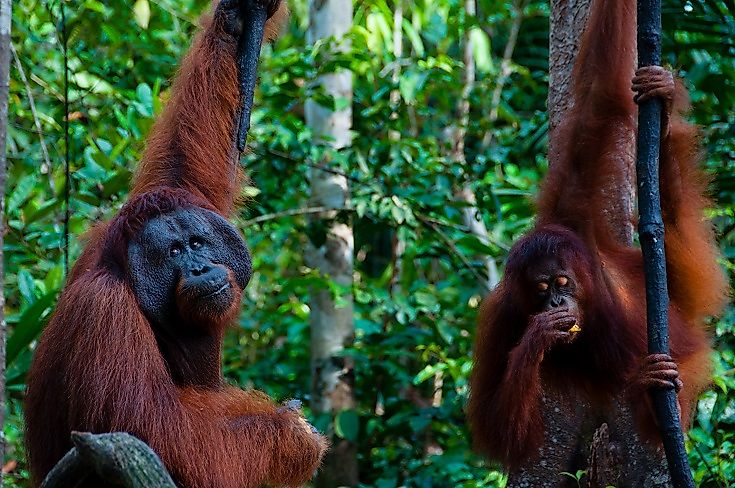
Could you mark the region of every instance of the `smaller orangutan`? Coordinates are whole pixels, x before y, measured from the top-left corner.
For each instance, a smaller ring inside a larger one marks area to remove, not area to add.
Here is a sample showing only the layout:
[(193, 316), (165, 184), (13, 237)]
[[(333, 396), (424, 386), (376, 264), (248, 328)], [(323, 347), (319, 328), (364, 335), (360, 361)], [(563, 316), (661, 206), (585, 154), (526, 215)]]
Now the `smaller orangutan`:
[[(711, 349), (704, 319), (721, 311), (727, 296), (726, 280), (717, 262), (718, 252), (711, 226), (702, 215), (709, 202), (704, 195), (707, 180), (698, 168), (697, 130), (681, 117), (688, 106), (686, 92), (662, 66), (641, 67), (634, 75), (637, 3), (633, 0), (595, 0), (573, 72), (573, 106), (554, 134), (556, 151), (550, 154), (550, 168), (539, 197), (537, 224), (511, 248), (503, 280), (482, 305), (476, 338), (468, 414), (476, 448), (491, 459), (500, 461), (513, 473), (531, 466), (547, 466), (548, 486), (557, 486), (560, 472), (587, 468), (577, 457), (582, 449), (571, 446), (569, 457), (554, 465), (546, 457), (540, 465), (539, 448), (546, 446), (558, 456), (558, 447), (545, 438), (546, 419), (569, 414), (555, 410), (548, 398), (582, 399), (591, 417), (609, 422), (612, 403), (621, 397), (634, 414), (637, 433), (649, 441), (657, 441), (657, 427), (647, 392), (653, 387), (677, 390), (683, 425), (687, 427), (696, 398), (709, 382)], [(664, 102), (660, 165), (663, 216), (666, 228), (666, 259), (670, 297), (670, 354), (647, 354), (645, 287), (641, 250), (621, 241), (611, 227), (607, 212), (615, 206), (604, 188), (627, 185), (628, 168), (623, 165), (636, 129), (637, 103), (656, 96)]]
[[(178, 75), (170, 102), (153, 128), (128, 201), (110, 223), (97, 224), (60, 297), (58, 306), (36, 349), (27, 382), (26, 409), (26, 442), (33, 486), (37, 486), (70, 448), (71, 431), (100, 433), (126, 431), (146, 442), (159, 456), (179, 487), (190, 488), (254, 488), (262, 486), (299, 486), (308, 481), (318, 467), (328, 444), (302, 416), (297, 401), (278, 405), (263, 394), (226, 385), (221, 370), (221, 351), (224, 332), (239, 315), (242, 293), (251, 276), (251, 258), (245, 243), (237, 229), (226, 219), (232, 211), (240, 186), (239, 154), (235, 146), (235, 120), (240, 108), (236, 56), (237, 40), (246, 24), (243, 11), (253, 3), (272, 17), (265, 29), (272, 34), (286, 10), (279, 0), (221, 0), (197, 38)], [(107, 485), (91, 473), (73, 486), (96, 488)]]

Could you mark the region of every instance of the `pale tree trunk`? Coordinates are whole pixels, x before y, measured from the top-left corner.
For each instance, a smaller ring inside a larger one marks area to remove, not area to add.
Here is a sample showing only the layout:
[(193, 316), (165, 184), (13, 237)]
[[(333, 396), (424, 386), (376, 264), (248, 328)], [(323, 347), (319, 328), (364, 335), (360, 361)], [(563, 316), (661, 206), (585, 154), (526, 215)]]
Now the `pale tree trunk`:
[[(453, 129), (452, 140), (452, 159), (464, 167), (466, 175), (471, 175), (465, 152), (465, 140), (470, 114), (470, 96), (475, 85), (476, 73), (469, 25), (465, 27), (463, 57), (465, 67), (463, 77), (463, 84), (461, 98), (458, 105), (457, 116), (460, 123)], [(488, 231), (477, 205), (477, 198), (471, 186), (468, 182), (456, 194), (457, 198), (467, 204), (462, 210), (464, 225), (484, 244), (489, 246), (490, 242)], [(486, 292), (494, 288), (500, 280), (496, 260), (491, 256), (483, 256), (485, 267), (484, 281), (478, 284)], [(476, 15), (476, 0), (465, 0), (466, 19), (473, 19)]]
[[(622, 395), (602, 410), (595, 409), (578, 391), (562, 391), (546, 388), (543, 395), (544, 413), (544, 441), (536, 458), (510, 473), (506, 488), (522, 488), (539, 486), (604, 488), (611, 485), (620, 488), (664, 488), (671, 485), (662, 449), (656, 449), (639, 439), (629, 401)], [(554, 131), (571, 106), (571, 93), (572, 69), (592, 0), (552, 0), (551, 5), (549, 100), (550, 144), (555, 142)], [(602, 190), (618, 192), (609, 200), (622, 203), (615, 211), (623, 215), (609, 214), (611, 226), (623, 243), (632, 241), (632, 228), (630, 223), (633, 189), (631, 180), (631, 187)], [(621, 163), (632, 167), (635, 135), (631, 134), (631, 150), (621, 155)], [(581, 483), (557, 474), (564, 472), (574, 473), (578, 470), (586, 470), (587, 474), (582, 478)]]
[[(326, 240), (317, 244), (310, 242), (307, 251), (307, 263), (327, 279), (335, 283), (343, 295), (336, 301), (331, 290), (326, 287), (312, 290), (310, 319), (311, 331), (312, 407), (316, 415), (325, 414), (334, 419), (341, 412), (355, 409), (353, 386), (354, 377), (353, 362), (344, 353), (344, 349), (352, 343), (354, 338), (353, 310), (351, 289), (352, 285), (354, 240), (352, 227), (339, 217), (336, 210), (319, 215), (326, 233)], [(352, 85), (352, 74), (345, 70), (322, 75), (318, 81), (325, 92), (341, 102), (344, 109), (333, 111), (310, 100), (306, 104), (306, 120), (313, 132), (316, 144), (327, 145), (329, 149), (320, 164), (328, 168), (331, 164), (330, 151), (338, 151), (350, 145)], [(321, 39), (334, 38), (338, 49), (349, 49), (344, 37), (352, 25), (353, 8), (351, 0), (310, 0), (308, 41), (312, 44)], [(317, 487), (357, 486), (358, 474), (355, 441), (339, 438), (331, 428), (328, 433), (332, 439), (332, 447), (316, 480)], [(340, 209), (349, 204), (349, 189), (347, 179), (339, 173), (313, 168), (310, 175), (312, 205)]]
[[(5, 389), (5, 372), (7, 329), (4, 311), (5, 302), (4, 297), (4, 274), (3, 237), (5, 233), (5, 213), (4, 202), (7, 158), (6, 149), (8, 118), (9, 76), (11, 53), (11, 36), (12, 0), (0, 0), (0, 198), (0, 238), (0, 428), (4, 426), (6, 406)], [(5, 437), (2, 430), (0, 430), (0, 453), (4, 457), (6, 446)]]
[[(548, 102), (550, 137), (550, 153), (554, 152), (554, 132), (565, 112), (571, 108), (572, 100), (570, 93), (574, 60), (578, 51), (581, 38), (589, 13), (591, 0), (551, 0), (549, 97)], [(634, 206), (634, 186), (635, 180), (634, 165), (635, 135), (631, 134), (628, 153), (621, 156), (621, 162), (627, 169), (628, 185), (603, 188), (603, 192), (609, 195), (608, 201), (613, 202), (606, 214), (610, 227), (621, 243), (629, 245), (633, 242), (633, 227), (632, 218)]]
[[(395, 64), (392, 75), (392, 81), (396, 88), (391, 91), (390, 96), (391, 112), (392, 110), (390, 121), (395, 124), (399, 118), (399, 111), (401, 95), (400, 91), (397, 87), (400, 81), (401, 71), (401, 59), (403, 55), (403, 39), (402, 30), (404, 6), (404, 0), (395, 0), (393, 16), (393, 53), (395, 60)], [(393, 238), (392, 252), (393, 274), (391, 281), (391, 291), (395, 294), (400, 294), (400, 279), (402, 272), (402, 261), (405, 250), (405, 242), (401, 239), (397, 230), (396, 231)], [(395, 142), (401, 140), (401, 132), (392, 127), (389, 133), (389, 140)]]
[[(390, 96), (391, 115), (390, 120), (394, 123), (399, 117), (398, 109), (400, 102), (400, 91), (397, 87), (400, 80), (401, 70), (400, 60), (403, 54), (403, 38), (402, 33), (403, 11), (403, 0), (395, 0), (393, 16), (393, 54), (395, 59), (394, 66), (392, 73), (392, 81), (396, 88), (391, 91)], [(392, 128), (389, 132), (389, 140), (394, 141), (400, 140), (401, 136), (401, 132)]]

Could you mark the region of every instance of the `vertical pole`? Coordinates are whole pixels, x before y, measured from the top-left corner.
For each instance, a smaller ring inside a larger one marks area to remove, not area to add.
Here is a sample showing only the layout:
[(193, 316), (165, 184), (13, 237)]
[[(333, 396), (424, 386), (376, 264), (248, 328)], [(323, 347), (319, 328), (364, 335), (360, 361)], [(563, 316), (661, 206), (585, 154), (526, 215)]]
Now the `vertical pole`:
[[(664, 227), (661, 210), (659, 179), (659, 157), (661, 134), (661, 116), (662, 104), (659, 99), (652, 99), (642, 103), (639, 108), (636, 170), (637, 176), (639, 207), (639, 234), (643, 255), (646, 287), (648, 337), (649, 354), (669, 354), (668, 319), (668, 309), (669, 301), (667, 285), (664, 239)], [(676, 392), (672, 389), (652, 389), (651, 393), (674, 488), (694, 488), (694, 483), (689, 465), (679, 418)], [(639, 67), (661, 64), (661, 0), (638, 0), (638, 45)]]
[[(5, 232), (4, 201), (6, 173), (6, 144), (8, 121), (9, 77), (11, 53), (11, 26), (12, 0), (0, 0), (0, 428), (4, 425), (6, 405), (5, 388), (5, 374), (6, 352), (7, 326), (4, 313), (4, 300), (3, 237)], [(6, 445), (4, 433), (0, 430), (0, 460), (4, 459)]]
[(63, 90), (64, 120), (63, 128), (64, 132), (64, 166), (65, 182), (63, 195), (64, 201), (64, 219), (63, 223), (64, 235), (63, 253), (64, 273), (65, 280), (69, 276), (70, 256), (70, 217), (71, 213), (70, 206), (71, 184), (72, 186), (71, 176), (70, 123), (69, 116), (70, 112), (69, 95), (69, 67), (68, 36), (65, 4), (66, 0), (62, 0), (59, 5), (61, 18), (63, 59), (64, 57), (63, 70), (63, 77), (64, 81)]

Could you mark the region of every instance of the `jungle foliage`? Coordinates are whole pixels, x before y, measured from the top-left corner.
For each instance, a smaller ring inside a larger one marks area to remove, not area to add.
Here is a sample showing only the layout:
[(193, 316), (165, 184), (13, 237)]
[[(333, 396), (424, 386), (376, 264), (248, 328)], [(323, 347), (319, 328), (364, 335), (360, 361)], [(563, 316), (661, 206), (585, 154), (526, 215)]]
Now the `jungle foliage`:
[[(225, 375), (234, 383), (260, 388), (277, 398), (310, 397), (308, 306), (309, 287), (334, 286), (303, 262), (306, 239), (319, 240), (322, 229), (308, 217), (308, 173), (322, 158), (323, 147), (314, 146), (302, 112), (305, 99), (312, 97), (337, 108), (350, 101), (327, 98), (314, 87), (317, 75), (344, 68), (354, 71), (354, 138), (352, 147), (331, 156), (350, 180), (353, 202), (340, 215), (353, 223), (356, 237), (355, 302), (356, 342), (348, 353), (355, 360), (357, 408), (336, 417), (337, 434), (358, 441), (362, 484), (383, 488), (402, 486), (503, 486), (503, 475), (472, 454), (463, 416), (476, 311), (482, 296), (483, 256), (491, 255), (501, 266), (510, 244), (533, 222), (532, 198), (547, 167), (548, 1), (526, 1), (520, 12), (511, 0), (478, 0), (478, 17), (468, 19), (459, 0), (407, 1), (399, 31), (394, 30), (393, 0), (357, 1), (349, 53), (333, 54), (328, 43), (306, 46), (307, 9), (305, 0), (293, 0), (289, 30), (263, 55), (249, 152), (243, 162), (252, 180), (238, 219), (253, 253), (256, 273), (248, 289), (239, 326), (226, 337)], [(70, 182), (65, 179), (64, 43), (59, 1), (19, 0), (14, 3), (13, 44), (18, 56), (11, 70), (9, 157), (5, 249), (7, 279), (9, 420), (3, 428), (11, 446), (4, 459), (13, 486), (26, 486), (27, 472), (23, 455), (21, 401), (33, 343), (48, 319), (64, 279), (64, 192), (70, 184), (70, 261), (80, 253), (82, 234), (96, 221), (110, 217), (123, 202), (147, 132), (165, 100), (173, 73), (195, 30), (195, 19), (209, 4), (208, 0), (67, 1), (66, 24), (69, 74)], [(692, 118), (702, 125), (716, 206), (712, 211), (729, 273), (735, 270), (735, 4), (731, 0), (666, 0), (664, 59), (681, 70), (693, 94)], [(735, 474), (735, 309), (712, 324), (717, 348), (713, 387), (702, 396), (688, 445), (695, 476), (700, 486), (725, 487)], [(466, 138), (467, 167), (452, 161), (447, 129), (457, 125), (457, 104), (462, 92), (462, 36), (470, 28), (479, 78), (471, 94), (471, 115)], [(465, 205), (455, 192), (467, 184), (474, 190), (491, 239), (487, 244), (470, 235), (461, 220)], [(497, 86), (512, 24), (521, 15), (520, 35), (508, 63), (510, 76), (495, 107), (491, 95)], [(403, 55), (393, 55), (393, 36), (402, 36)], [(395, 242), (406, 248), (396, 259)], [(495, 109), (499, 115), (493, 123), (487, 115)], [(321, 428), (325, 419), (311, 418)]]

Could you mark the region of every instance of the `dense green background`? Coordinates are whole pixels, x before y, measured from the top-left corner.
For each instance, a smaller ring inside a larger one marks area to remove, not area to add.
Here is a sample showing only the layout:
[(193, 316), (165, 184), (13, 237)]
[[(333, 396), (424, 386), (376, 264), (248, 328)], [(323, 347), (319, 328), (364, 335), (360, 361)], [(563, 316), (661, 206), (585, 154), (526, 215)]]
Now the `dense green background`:
[[(308, 288), (325, 280), (303, 263), (305, 240), (319, 235), (304, 216), (274, 217), (247, 224), (249, 219), (308, 206), (308, 166), (319, 159), (304, 121), (303, 106), (316, 75), (346, 66), (355, 72), (354, 146), (338, 159), (352, 186), (356, 243), (355, 300), (356, 344), (349, 352), (356, 362), (357, 411), (341, 415), (341, 434), (358, 440), (362, 481), (365, 486), (496, 486), (503, 478), (472, 455), (463, 418), (475, 315), (481, 295), (476, 276), (480, 269), (479, 253), (495, 256), (501, 263), (509, 245), (532, 221), (531, 199), (546, 168), (548, 1), (533, 1), (526, 7), (509, 83), (503, 89), (498, 121), (490, 125), (487, 117), (514, 11), (509, 0), (480, 0), (478, 19), (466, 18), (459, 0), (422, 0), (409, 3), (403, 23), (404, 56), (397, 61), (392, 54), (392, 1), (357, 1), (351, 53), (334, 57), (326, 46), (305, 47), (306, 1), (295, 0), (289, 31), (264, 55), (251, 140), (253, 152), (244, 161), (254, 185), (245, 192), (253, 198), (239, 214), (254, 255), (256, 274), (248, 290), (240, 325), (226, 338), (225, 371), (231, 381), (260, 388), (277, 398), (309, 396)], [(140, 0), (136, 2), (68, 1), (69, 61), (71, 72), (71, 258), (81, 251), (77, 237), (95, 221), (110, 217), (125, 198), (130, 176), (153, 118), (159, 111), (180, 56), (188, 47), (197, 16), (209, 3), (205, 0)], [(27, 83), (15, 63), (11, 72), (9, 158), (5, 245), (7, 277), (9, 419), (4, 428), (10, 444), (5, 462), (19, 462), (10, 475), (11, 485), (26, 486), (20, 406), (33, 341), (46, 322), (63, 281), (63, 55), (58, 1), (21, 0), (14, 2), (13, 40)], [(716, 206), (711, 212), (720, 235), (725, 265), (731, 273), (735, 256), (735, 3), (731, 0), (665, 1), (666, 62), (681, 69), (691, 89), (695, 108), (692, 117), (703, 126)], [(735, 346), (732, 308), (714, 325), (717, 365), (712, 390), (703, 395), (689, 443), (692, 464), (701, 486), (726, 486), (735, 476)], [(468, 169), (448, 161), (444, 129), (456, 121), (456, 105), (461, 92), (461, 36), (472, 27), (479, 81), (471, 97), (472, 113), (467, 139)], [(487, 247), (465, 231), (453, 189), (470, 182), (495, 242)], [(397, 237), (408, 243), (396, 283), (391, 241)], [(391, 118), (390, 90), (398, 88), (401, 96), (396, 118)], [(45, 163), (35, 119), (39, 122), (50, 159)], [(391, 82), (395, 62), (402, 66), (399, 84)], [(402, 134), (399, 142), (388, 140), (391, 129)], [(489, 145), (482, 142), (488, 130), (495, 137)], [(325, 104), (340, 105), (344, 101), (321, 98)], [(28, 89), (38, 112), (33, 117)]]

